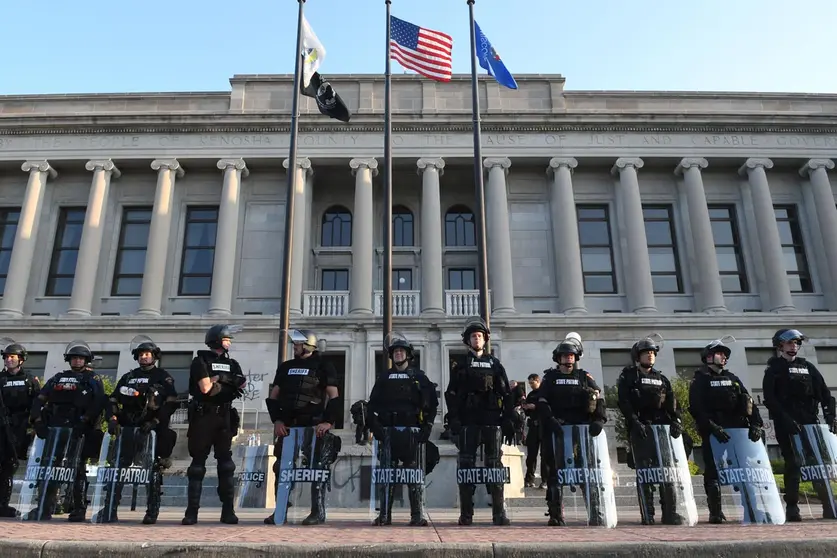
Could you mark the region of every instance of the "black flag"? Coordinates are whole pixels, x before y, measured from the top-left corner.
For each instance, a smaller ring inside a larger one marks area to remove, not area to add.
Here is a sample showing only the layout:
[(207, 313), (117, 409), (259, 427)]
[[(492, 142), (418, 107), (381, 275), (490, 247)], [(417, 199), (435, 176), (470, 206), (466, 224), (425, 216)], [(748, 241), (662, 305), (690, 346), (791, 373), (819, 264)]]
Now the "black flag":
[(314, 72), (308, 87), (300, 84), (302, 95), (316, 99), (319, 110), (322, 114), (334, 119), (344, 122), (349, 122), (351, 117), (350, 111), (340, 96), (336, 92), (330, 83), (317, 72)]

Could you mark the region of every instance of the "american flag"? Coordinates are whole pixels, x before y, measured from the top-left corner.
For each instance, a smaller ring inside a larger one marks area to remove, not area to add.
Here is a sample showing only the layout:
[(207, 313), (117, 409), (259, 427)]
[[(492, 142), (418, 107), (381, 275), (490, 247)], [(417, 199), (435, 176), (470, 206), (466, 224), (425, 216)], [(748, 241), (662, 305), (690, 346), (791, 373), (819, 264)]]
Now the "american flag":
[(391, 17), (391, 37), (390, 50), (391, 58), (407, 69), (413, 70), (425, 77), (438, 81), (445, 82), (450, 81), (452, 74), (452, 50), (453, 40), (449, 35), (417, 26), (395, 17)]

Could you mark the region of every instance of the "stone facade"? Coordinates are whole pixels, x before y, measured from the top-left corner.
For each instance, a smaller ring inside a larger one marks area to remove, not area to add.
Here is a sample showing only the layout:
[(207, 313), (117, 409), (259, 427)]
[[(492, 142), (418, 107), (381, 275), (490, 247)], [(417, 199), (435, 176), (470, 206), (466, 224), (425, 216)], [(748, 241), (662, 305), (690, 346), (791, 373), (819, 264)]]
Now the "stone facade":
[[(287, 169), (291, 79), (287, 76), (234, 76), (230, 92), (0, 97), (0, 207), (3, 227), (0, 274), (7, 274), (0, 309), (0, 334), (24, 342), (48, 377), (61, 368), (65, 343), (80, 337), (109, 358), (108, 373), (125, 373), (133, 363), (127, 347), (134, 334), (147, 334), (177, 358), (163, 364), (177, 370), (181, 390), (184, 362), (201, 344), (205, 328), (220, 321), (245, 325), (232, 351), (252, 377), (245, 409), (259, 410), (276, 366), (287, 173), (298, 172), (291, 302), (293, 326), (316, 329), (345, 378), (343, 390), (347, 424), (350, 403), (369, 395), (381, 346), (382, 180), (383, 79), (349, 75), (331, 80), (355, 115), (348, 126), (321, 116), (310, 99), (302, 97), (298, 168)], [(668, 373), (697, 366), (696, 350), (726, 333), (737, 338), (730, 366), (758, 395), (770, 338), (778, 327), (797, 327), (812, 338), (805, 352), (837, 386), (837, 207), (829, 178), (837, 152), (837, 95), (565, 91), (562, 76), (516, 76), (521, 89), (510, 91), (489, 80), (480, 80), (493, 345), (514, 380), (551, 366), (551, 350), (568, 331), (579, 331), (585, 343), (584, 367), (606, 385), (612, 385), (635, 339), (657, 331), (666, 339), (658, 363)], [(426, 373), (444, 390), (451, 356), (463, 350), (459, 333), (465, 318), (478, 312), (477, 257), (470, 214), (474, 211), (470, 81), (463, 76), (443, 85), (412, 76), (393, 77), (393, 161), (396, 245), (393, 258), (395, 327), (415, 343)]]

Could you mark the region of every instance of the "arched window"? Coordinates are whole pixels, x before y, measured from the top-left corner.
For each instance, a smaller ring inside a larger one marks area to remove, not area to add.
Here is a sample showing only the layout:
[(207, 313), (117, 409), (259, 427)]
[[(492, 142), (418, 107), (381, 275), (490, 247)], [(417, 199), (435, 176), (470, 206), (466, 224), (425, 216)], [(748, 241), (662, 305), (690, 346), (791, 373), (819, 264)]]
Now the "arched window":
[(472, 247), (476, 246), (475, 232), (475, 221), (473, 212), (466, 206), (458, 205), (449, 209), (445, 217), (445, 245), (449, 247)]
[(332, 206), (323, 215), (322, 223), (321, 246), (326, 247), (350, 247), (352, 242), (352, 216), (350, 211), (344, 207), (340, 206)]
[(403, 206), (397, 206), (393, 208), (393, 246), (414, 246), (414, 217), (412, 212), (407, 208)]

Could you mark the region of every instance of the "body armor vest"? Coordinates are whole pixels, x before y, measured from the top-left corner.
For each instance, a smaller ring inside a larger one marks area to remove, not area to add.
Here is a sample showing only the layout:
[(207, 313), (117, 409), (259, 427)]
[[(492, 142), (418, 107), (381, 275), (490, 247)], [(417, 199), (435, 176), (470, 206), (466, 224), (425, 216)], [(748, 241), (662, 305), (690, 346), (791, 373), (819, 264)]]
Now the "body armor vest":
[(478, 357), (469, 353), (466, 358), (465, 367), (460, 370), (460, 389), (465, 395), (465, 409), (476, 409), (482, 411), (495, 411), (500, 412), (502, 408), (501, 382), (496, 373), (494, 358), (489, 355)]
[(282, 409), (291, 413), (307, 415), (319, 415), (323, 413), (324, 390), (321, 386), (318, 374), (318, 362), (313, 360), (308, 367), (304, 367), (301, 363), (288, 369), (287, 374), (281, 380), (279, 398)]
[(0, 390), (2, 390), (3, 403), (5, 408), (0, 411), (9, 416), (28, 414), (31, 407), (33, 398), (37, 395), (37, 386), (36, 381), (22, 370), (13, 375), (4, 370), (0, 374)]
[(635, 367), (636, 378), (631, 393), (633, 399), (632, 403), (635, 409), (642, 411), (649, 411), (653, 413), (663, 408), (666, 401), (666, 388), (660, 372), (652, 368), (649, 373), (645, 373)]
[(47, 393), (47, 398), (45, 405), (49, 418), (49, 426), (63, 426), (77, 424), (83, 414), (95, 404), (95, 393), (93, 375), (88, 372), (76, 372), (69, 369), (60, 373), (52, 379), (51, 389)]
[(153, 368), (146, 371), (141, 368), (137, 368), (128, 373), (122, 380), (119, 388), (113, 395), (122, 410), (121, 414), (126, 425), (137, 426), (145, 419), (151, 418), (162, 407), (164, 396), (162, 387), (156, 384), (152, 375), (157, 369)]
[(414, 369), (408, 368), (402, 372), (392, 368), (387, 374), (379, 380), (383, 385), (380, 394), (380, 401), (375, 401), (379, 420), (383, 426), (419, 426), (422, 406), (422, 395), (418, 380)]

